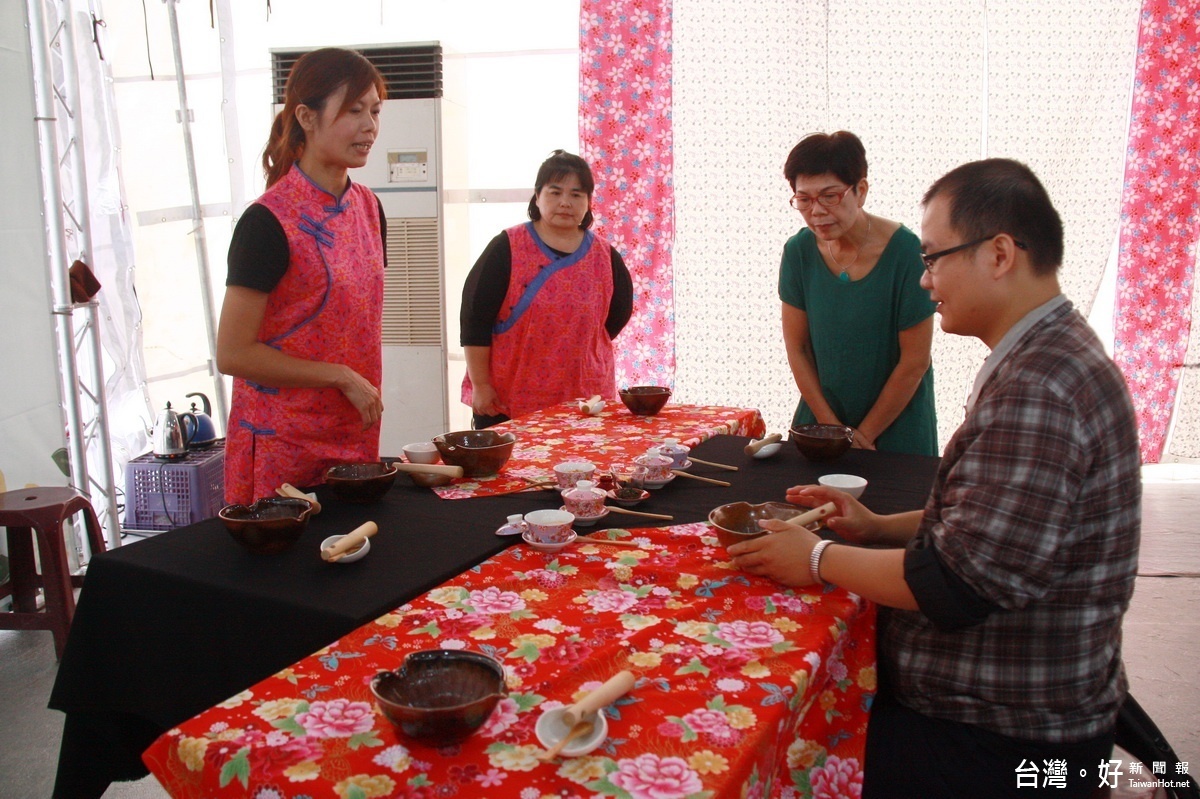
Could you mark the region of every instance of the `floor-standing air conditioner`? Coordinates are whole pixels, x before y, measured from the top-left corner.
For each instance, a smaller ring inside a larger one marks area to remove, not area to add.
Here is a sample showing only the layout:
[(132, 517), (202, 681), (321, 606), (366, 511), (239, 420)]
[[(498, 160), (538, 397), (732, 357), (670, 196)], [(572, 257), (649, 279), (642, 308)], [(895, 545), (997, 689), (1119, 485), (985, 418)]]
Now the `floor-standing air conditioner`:
[[(442, 47), (437, 43), (356, 46), (384, 74), (388, 98), (383, 105), (380, 132), (366, 167), (352, 172), (350, 177), (368, 186), (380, 197), (387, 220), (387, 261), (383, 323), (383, 396), (385, 408), (381, 437), (381, 455), (398, 456), (405, 443), (428, 440), (448, 429), (446, 311), (446, 264), (449, 259), (466, 259), (466, 205), (446, 205), (446, 187), (465, 188), (465, 116), (462, 106), (451, 99), (457, 81), (444, 67)], [(274, 50), (272, 56), (276, 104), (281, 103), (288, 70), (306, 50)], [(447, 253), (448, 244), (464, 251)]]

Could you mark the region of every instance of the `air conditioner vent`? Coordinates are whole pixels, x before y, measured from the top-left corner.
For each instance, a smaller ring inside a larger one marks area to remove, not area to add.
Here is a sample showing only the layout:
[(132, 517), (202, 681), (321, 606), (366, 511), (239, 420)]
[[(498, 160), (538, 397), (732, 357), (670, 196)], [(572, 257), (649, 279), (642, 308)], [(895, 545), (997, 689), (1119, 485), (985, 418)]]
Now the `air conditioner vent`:
[(437, 218), (399, 218), (387, 220), (387, 267), (385, 277), (382, 342), (386, 346), (442, 346), (442, 297), (440, 277), (438, 223)]
[[(443, 97), (442, 47), (436, 43), (419, 45), (368, 47), (355, 48), (370, 60), (381, 73), (385, 81), (388, 99), (426, 99)], [(274, 103), (284, 104), (284, 90), (288, 74), (294, 64), (307, 50), (272, 52), (272, 68)]]

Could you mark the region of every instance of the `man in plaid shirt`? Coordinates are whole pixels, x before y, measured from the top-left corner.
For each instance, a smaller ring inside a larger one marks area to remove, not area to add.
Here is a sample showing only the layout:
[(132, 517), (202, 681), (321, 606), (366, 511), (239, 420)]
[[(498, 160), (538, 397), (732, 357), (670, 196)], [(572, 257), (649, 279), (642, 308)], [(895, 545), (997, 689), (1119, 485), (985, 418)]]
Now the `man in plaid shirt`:
[(937, 303), (944, 331), (979, 338), (991, 349), (971, 392), (964, 421), (948, 443), (925, 511), (880, 517), (844, 494), (813, 485), (789, 489), (787, 500), (810, 507), (832, 500), (839, 509), (825, 521), (840, 537), (872, 548), (822, 542), (815, 534), (778, 522), (762, 523), (777, 533), (729, 548), (740, 568), (796, 587), (822, 581), (841, 586), (879, 604), (879, 688), (869, 723), (862, 797), (1088, 797), (1097, 786), (1098, 764), (1111, 754), (1116, 713), (1127, 692), (1121, 657), (1121, 620), (1132, 596), (1140, 535), (1140, 461), (1134, 413), (1124, 380), (1088, 324), (1061, 293), (1057, 277), (1063, 254), (1063, 225), (1040, 181), (1025, 165), (1004, 158), (961, 165), (934, 183), (924, 198), (922, 241), (926, 272), (921, 282)]

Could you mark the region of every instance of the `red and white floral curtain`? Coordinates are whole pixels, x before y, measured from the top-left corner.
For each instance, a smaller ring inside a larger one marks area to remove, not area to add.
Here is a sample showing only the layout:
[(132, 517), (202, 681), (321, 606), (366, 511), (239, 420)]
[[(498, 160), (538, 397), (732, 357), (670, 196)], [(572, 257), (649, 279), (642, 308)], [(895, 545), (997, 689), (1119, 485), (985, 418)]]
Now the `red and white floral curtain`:
[(1142, 9), (1122, 203), (1115, 320), (1115, 357), (1129, 384), (1137, 414), (1143, 462), (1154, 463), (1160, 459), (1176, 399), (1181, 370), (1189, 340), (1190, 318), (1200, 221), (1200, 0), (1145, 0)]
[(592, 167), (597, 182), (594, 198), (595, 230), (621, 253), (632, 274), (634, 289), (634, 316), (617, 341), (617, 385), (673, 385), (675, 366), (672, 248), (674, 236), (672, 97), (672, 0), (582, 0), (580, 7), (580, 84), (579, 133), (582, 155)]

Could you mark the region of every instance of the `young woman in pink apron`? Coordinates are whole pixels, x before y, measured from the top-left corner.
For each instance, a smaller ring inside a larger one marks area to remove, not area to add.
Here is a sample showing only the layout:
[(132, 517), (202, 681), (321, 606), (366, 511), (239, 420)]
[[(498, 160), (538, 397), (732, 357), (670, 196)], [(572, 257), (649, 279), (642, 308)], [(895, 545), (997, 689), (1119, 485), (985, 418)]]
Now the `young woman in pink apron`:
[(359, 53), (329, 47), (302, 56), (292, 68), (285, 90), (285, 107), (276, 118), (264, 156), (268, 190), (240, 218), (230, 245), (228, 283), (216, 342), (218, 369), (235, 378), (226, 447), (225, 498), (229, 503), (246, 503), (271, 495), (284, 482), (306, 487), (322, 483), (325, 470), (335, 463), (377, 460), (381, 410), (381, 324), (385, 230), (381, 204), (368, 188), (351, 182), (346, 170), (364, 165), (376, 135), (385, 86), (376, 68)]
[(580, 157), (558, 150), (540, 167), (529, 209), (531, 222), (512, 227), (494, 238), (472, 269), (464, 287), (460, 324), (467, 365), (462, 394), (463, 402), (472, 406), (474, 427), (484, 427), (572, 399), (597, 395), (616, 400), (615, 370), (612, 341), (629, 320), (632, 310), (632, 281), (618, 252), (588, 230), (593, 220), (590, 203), (595, 182), (588, 164)]

